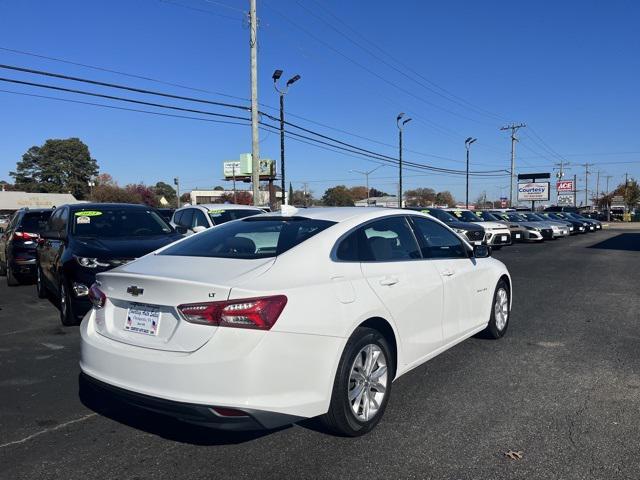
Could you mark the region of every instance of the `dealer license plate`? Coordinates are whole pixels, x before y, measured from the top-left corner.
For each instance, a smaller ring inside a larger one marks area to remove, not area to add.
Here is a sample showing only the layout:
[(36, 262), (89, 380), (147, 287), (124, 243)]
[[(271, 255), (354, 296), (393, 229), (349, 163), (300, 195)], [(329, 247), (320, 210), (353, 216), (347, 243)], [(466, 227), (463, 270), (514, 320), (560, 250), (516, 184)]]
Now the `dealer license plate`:
[(500, 239), (502, 242), (506, 242), (508, 238), (506, 235), (502, 235), (500, 238)]
[(515, 234), (515, 238), (518, 239), (522, 238), (521, 237), (521, 234)]
[(134, 304), (127, 310), (127, 316), (124, 327), (125, 330), (146, 335), (156, 336), (158, 333), (160, 317), (160, 312), (158, 307), (150, 305)]

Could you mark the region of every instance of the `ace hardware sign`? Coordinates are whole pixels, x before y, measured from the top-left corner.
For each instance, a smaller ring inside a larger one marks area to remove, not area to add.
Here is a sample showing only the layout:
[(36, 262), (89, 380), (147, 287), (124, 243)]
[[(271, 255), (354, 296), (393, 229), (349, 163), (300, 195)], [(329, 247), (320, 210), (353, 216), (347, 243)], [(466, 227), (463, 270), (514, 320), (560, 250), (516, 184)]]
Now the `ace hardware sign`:
[(573, 192), (574, 188), (574, 183), (571, 179), (571, 181), (558, 181), (557, 184), (557, 191), (560, 192)]

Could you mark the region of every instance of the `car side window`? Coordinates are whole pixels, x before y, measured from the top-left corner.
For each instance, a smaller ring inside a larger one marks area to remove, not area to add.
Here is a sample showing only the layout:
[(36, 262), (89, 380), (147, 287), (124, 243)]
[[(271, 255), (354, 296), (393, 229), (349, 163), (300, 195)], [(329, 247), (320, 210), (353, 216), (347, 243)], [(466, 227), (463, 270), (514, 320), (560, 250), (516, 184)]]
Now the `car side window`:
[(412, 217), (415, 226), (418, 234), (423, 243), (422, 252), (425, 258), (443, 259), (450, 258), (468, 258), (467, 250), (462, 241), (459, 237), (445, 227), (431, 220), (419, 217)]
[(176, 211), (173, 218), (173, 223), (177, 225), (182, 225), (181, 220), (181, 219), (183, 212), (181, 209), (180, 211)]
[(194, 227), (201, 226), (207, 228), (209, 227), (205, 214), (200, 210), (196, 209), (191, 209), (193, 212), (193, 221), (192, 228)]
[(67, 208), (62, 208), (60, 214), (60, 226), (59, 231), (66, 232), (67, 232), (68, 228), (69, 214), (69, 209)]
[(405, 218), (400, 216), (380, 219), (362, 227), (364, 235), (363, 241), (365, 245), (364, 251), (368, 254), (365, 258), (369, 257), (374, 261), (393, 261), (419, 259), (421, 258), (420, 250), (412, 231)]
[(193, 214), (193, 209), (188, 208), (190, 209), (187, 209), (182, 212), (182, 216), (180, 218), (180, 225), (185, 227), (187, 228), (191, 228), (192, 224)]

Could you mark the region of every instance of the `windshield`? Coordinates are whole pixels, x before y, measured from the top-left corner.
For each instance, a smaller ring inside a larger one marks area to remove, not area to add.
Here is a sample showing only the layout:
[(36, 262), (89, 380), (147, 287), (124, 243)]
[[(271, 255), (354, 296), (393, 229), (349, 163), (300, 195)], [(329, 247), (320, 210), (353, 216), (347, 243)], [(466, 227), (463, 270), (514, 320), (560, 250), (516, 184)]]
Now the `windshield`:
[(523, 213), (520, 215), (528, 221), (538, 222), (542, 220), (539, 218), (535, 215), (536, 214), (529, 213)]
[(480, 212), (477, 214), (481, 215), (482, 218), (487, 221), (494, 221), (503, 222), (504, 220), (505, 219), (500, 217), (496, 214), (495, 214), (488, 212)]
[(46, 229), (48, 220), (51, 215), (52, 211), (46, 211), (42, 212), (29, 212), (25, 214), (20, 224), (19, 229), (25, 232), (32, 233), (42, 233)]
[(514, 222), (519, 222), (526, 221), (526, 219), (519, 215), (514, 213), (510, 213), (502, 216), (506, 216), (507, 219)]
[(72, 211), (72, 231), (75, 235), (82, 236), (118, 238), (119, 237), (141, 237), (165, 235), (173, 231), (167, 222), (155, 211), (144, 208), (126, 207), (104, 208), (92, 207), (85, 210)]
[(471, 222), (481, 222), (486, 221), (475, 214), (470, 211), (466, 210), (455, 210), (450, 212), (458, 221)]
[(249, 259), (254, 259), (274, 257), (283, 253), (336, 223), (330, 221), (309, 219), (301, 217), (256, 217), (228, 223), (191, 237), (168, 248), (159, 254), (164, 255), (204, 257)]
[(208, 213), (214, 225), (217, 225), (231, 221), (263, 213), (262, 211), (253, 209), (232, 209), (226, 210), (223, 208), (218, 209), (210, 209)]
[(420, 211), (423, 213), (426, 213), (436, 218), (445, 223), (450, 223), (460, 221), (448, 212), (442, 210), (432, 209), (425, 209)]

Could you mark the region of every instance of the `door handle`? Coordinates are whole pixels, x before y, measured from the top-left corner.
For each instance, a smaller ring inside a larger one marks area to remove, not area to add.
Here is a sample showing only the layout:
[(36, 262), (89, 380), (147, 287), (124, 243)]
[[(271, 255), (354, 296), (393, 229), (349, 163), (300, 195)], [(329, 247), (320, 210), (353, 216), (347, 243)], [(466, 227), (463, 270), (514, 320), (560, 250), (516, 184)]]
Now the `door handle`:
[(385, 277), (379, 281), (379, 284), (383, 286), (391, 286), (399, 282), (399, 278), (394, 276), (388, 276), (386, 277)]
[(441, 272), (442, 277), (443, 276), (445, 276), (449, 277), (454, 275), (455, 273), (455, 271), (448, 269), (446, 269)]

